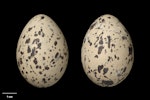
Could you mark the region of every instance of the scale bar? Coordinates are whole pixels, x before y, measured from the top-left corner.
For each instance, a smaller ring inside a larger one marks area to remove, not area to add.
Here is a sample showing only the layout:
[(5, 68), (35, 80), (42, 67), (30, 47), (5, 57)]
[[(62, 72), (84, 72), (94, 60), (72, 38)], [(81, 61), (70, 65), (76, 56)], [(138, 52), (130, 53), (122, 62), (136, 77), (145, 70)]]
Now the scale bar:
[(17, 92), (2, 92), (2, 94), (17, 94)]

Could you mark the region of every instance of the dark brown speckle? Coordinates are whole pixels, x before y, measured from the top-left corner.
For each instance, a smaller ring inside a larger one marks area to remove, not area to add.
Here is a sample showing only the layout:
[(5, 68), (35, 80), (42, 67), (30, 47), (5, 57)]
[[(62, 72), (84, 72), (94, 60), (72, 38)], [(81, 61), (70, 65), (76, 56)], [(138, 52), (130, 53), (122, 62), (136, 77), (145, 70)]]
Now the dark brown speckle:
[(35, 37), (39, 35), (37, 33), (36, 35), (36, 31), (34, 35)]
[(55, 55), (55, 58), (57, 58), (59, 54), (58, 51)]
[(32, 50), (31, 55), (32, 56), (36, 55), (35, 54), (35, 46)]
[(50, 63), (54, 62), (54, 60), (53, 58), (50, 62)]
[(60, 55), (60, 58), (63, 59), (64, 59), (64, 57)]
[(41, 80), (45, 83), (47, 83), (46, 79), (44, 78)]
[(49, 67), (47, 66), (45, 66), (45, 70), (49, 70)]
[(111, 19), (110, 15), (109, 17), (106, 18)]
[(104, 68), (103, 71), (103, 75), (104, 75), (108, 72), (108, 68)]
[(102, 19), (102, 22), (105, 22), (105, 19)]
[(28, 31), (31, 31), (32, 29), (32, 27), (28, 28)]
[(61, 67), (60, 72), (63, 70), (63, 67)]
[(127, 40), (127, 37), (126, 36), (122, 36), (122, 40)]
[(60, 40), (60, 37), (55, 38), (58, 40)]
[(104, 80), (102, 80), (102, 84), (107, 85), (108, 86), (113, 84), (113, 81), (109, 80), (108, 81)]
[(33, 63), (34, 61), (34, 65), (35, 64), (39, 63), (37, 62), (37, 58), (34, 58)]
[(47, 79), (50, 80), (50, 78)]
[(30, 42), (30, 38), (28, 38), (25, 42), (26, 44)]
[(96, 58), (98, 58), (98, 55), (93, 56)]
[(128, 56), (132, 55), (132, 47), (131, 46), (127, 49), (129, 49), (129, 53)]
[(28, 45), (27, 53), (30, 53), (31, 51), (30, 47)]
[(103, 39), (101, 38), (99, 42), (99, 44), (103, 45), (101, 44), (103, 44)]
[(41, 19), (44, 19), (44, 16), (41, 16)]
[(21, 51), (22, 52), (20, 52), (22, 56), (23, 54), (25, 53)]
[(57, 81), (59, 79), (55, 77), (54, 80)]
[(111, 38), (110, 36), (107, 36), (108, 40), (108, 48), (110, 48), (110, 44)]
[(57, 45), (57, 41), (55, 41), (54, 43), (55, 47)]
[(25, 34), (23, 37), (24, 40), (25, 36)]
[(98, 71), (100, 74), (101, 69), (102, 70), (104, 66), (102, 65), (98, 65)]
[(45, 60), (45, 57), (43, 57), (43, 60)]
[(23, 64), (22, 58), (20, 58), (20, 62), (18, 63)]
[(112, 57), (108, 56), (108, 60), (107, 61), (109, 62), (111, 58)]
[(32, 44), (36, 43), (36, 44), (40, 41), (38, 37), (37, 39), (34, 39), (32, 43)]
[(40, 50), (41, 48), (41, 43), (40, 43), (37, 45)]
[(127, 71), (126, 70), (126, 67), (124, 67), (123, 72)]
[(44, 35), (46, 34), (42, 33), (42, 37), (46, 36)]
[(98, 54), (102, 54), (101, 53), (104, 47), (103, 46), (99, 46), (98, 49)]
[(67, 56), (67, 52), (64, 52), (64, 55)]
[(91, 47), (92, 43), (88, 38), (88, 42)]
[[(113, 24), (110, 25), (113, 26)], [(114, 35), (114, 34), (113, 33), (113, 35)]]
[(21, 71), (23, 75), (24, 73), (23, 69), (22, 71)]

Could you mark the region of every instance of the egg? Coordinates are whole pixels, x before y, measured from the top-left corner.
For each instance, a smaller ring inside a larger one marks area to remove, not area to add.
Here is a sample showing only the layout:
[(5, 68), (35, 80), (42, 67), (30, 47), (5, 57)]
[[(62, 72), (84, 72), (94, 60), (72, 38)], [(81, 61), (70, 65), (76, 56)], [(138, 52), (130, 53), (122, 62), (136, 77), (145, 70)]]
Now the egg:
[(81, 61), (83, 69), (88, 78), (95, 84), (102, 87), (112, 87), (117, 85), (124, 81), (129, 74), (132, 68), (134, 60), (134, 50), (133, 45), (130, 34), (129, 33), (125, 27), (120, 21), (118, 18), (113, 15), (109, 14), (104, 14), (99, 17), (91, 24), (84, 37), (81, 50)]
[(58, 82), (62, 77), (67, 67), (69, 54), (67, 43), (65, 38), (62, 32), (58, 26), (54, 21), (53, 19), (48, 16), (44, 14), (37, 14), (32, 18), (30, 19), (23, 29), (18, 40), (16, 52), (16, 58), (18, 67), (21, 74), (26, 81), (31, 85), (38, 88), (46, 88), (52, 86)]

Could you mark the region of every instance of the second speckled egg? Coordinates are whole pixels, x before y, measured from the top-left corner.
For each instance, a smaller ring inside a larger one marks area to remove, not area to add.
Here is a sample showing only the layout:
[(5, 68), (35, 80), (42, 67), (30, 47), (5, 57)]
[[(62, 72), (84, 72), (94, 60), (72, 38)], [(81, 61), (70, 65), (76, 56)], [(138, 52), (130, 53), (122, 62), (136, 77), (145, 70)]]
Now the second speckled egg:
[(88, 77), (91, 81), (99, 86), (106, 87), (110, 87), (115, 86), (122, 82), (129, 74), (131, 70), (134, 60), (134, 50), (132, 42), (130, 35), (124, 26), (119, 20), (119, 19), (114, 16), (109, 14), (105, 14), (96, 19), (91, 25), (88, 30), (84, 38), (81, 51), (81, 60), (83, 67), (84, 71)]

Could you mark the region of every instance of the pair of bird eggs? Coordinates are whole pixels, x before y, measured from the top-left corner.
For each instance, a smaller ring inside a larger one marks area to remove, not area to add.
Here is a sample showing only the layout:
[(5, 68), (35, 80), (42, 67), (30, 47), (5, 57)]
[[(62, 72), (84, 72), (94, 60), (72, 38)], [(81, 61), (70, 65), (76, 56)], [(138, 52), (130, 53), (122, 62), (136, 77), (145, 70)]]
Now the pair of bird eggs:
[[(130, 35), (124, 26), (119, 20), (119, 19), (112, 15), (108, 14), (104, 14), (96, 19), (90, 26), (86, 33), (82, 43), (81, 52), (81, 61), (84, 72), (91, 81), (99, 86), (104, 87), (112, 87), (117, 85), (123, 81), (129, 74), (131, 70), (134, 60), (134, 50), (132, 42)], [(21, 74), (26, 81), (30, 84), (35, 87), (42, 88), (46, 88), (52, 86), (58, 82), (62, 77), (67, 68), (69, 56), (69, 52), (67, 42), (61, 30), (57, 24), (48, 16), (44, 14), (39, 14), (30, 19), (29, 21), (23, 29), (18, 41), (16, 52), (16, 58), (18, 67)]]

